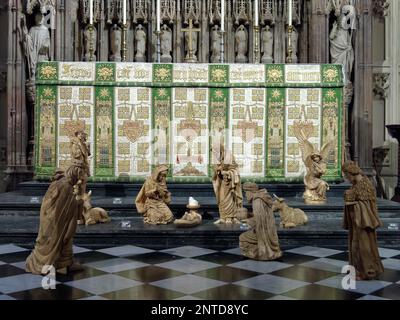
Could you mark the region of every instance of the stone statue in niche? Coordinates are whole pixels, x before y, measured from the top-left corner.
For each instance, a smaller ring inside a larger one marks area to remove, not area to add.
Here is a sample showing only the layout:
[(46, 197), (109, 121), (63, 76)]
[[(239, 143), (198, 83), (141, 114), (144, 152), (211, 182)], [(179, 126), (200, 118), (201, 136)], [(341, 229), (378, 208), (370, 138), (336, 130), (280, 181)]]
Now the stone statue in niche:
[[(295, 64), (296, 63), (298, 62), (298, 34), (297, 30), (293, 25), (293, 30), (291, 34), (291, 39), (290, 37), (292, 50), (291, 59), (291, 63)], [(287, 56), (289, 56), (288, 47), (289, 49), (289, 34), (287, 31), (286, 35), (287, 51)]]
[(114, 24), (111, 29), (110, 32), (110, 46), (111, 52), (110, 61), (120, 62), (121, 61), (121, 57), (122, 37), (122, 32), (120, 28), (119, 28), (117, 24)]
[(351, 76), (354, 64), (355, 57), (354, 50), (352, 42), (352, 35), (355, 28), (356, 12), (354, 6), (350, 5), (346, 5), (341, 8), (341, 13), (337, 20), (334, 24), (332, 30), (330, 34), (330, 46), (331, 62), (335, 64), (341, 64), (343, 65), (346, 78), (346, 84), (350, 83)]
[(235, 224), (240, 222), (237, 218), (237, 213), (243, 206), (243, 200), (242, 191), (238, 166), (234, 159), (232, 152), (228, 151), (226, 152), (222, 146), (218, 164), (214, 166), (214, 174), (212, 180), (212, 182), (219, 210), (220, 219), (214, 223), (217, 224)]
[(136, 207), (138, 212), (143, 215), (145, 224), (167, 224), (173, 222), (174, 217), (168, 205), (171, 201), (171, 193), (168, 191), (166, 181), (167, 174), (169, 169), (167, 165), (159, 165), (154, 170), (152, 174), (145, 182), (135, 200)]
[(35, 248), (26, 260), (26, 271), (35, 274), (40, 274), (45, 275), (52, 271), (52, 266), (57, 270), (66, 268), (68, 272), (82, 270), (83, 267), (73, 261), (73, 240), (76, 230), (78, 217), (82, 214), (83, 205), (84, 186), (87, 180), (86, 170), (83, 164), (72, 164), (65, 172), (61, 170), (57, 170), (52, 179), (52, 181), (43, 199), (40, 212), (40, 222), (38, 235), (35, 244)]
[(146, 42), (147, 36), (142, 25), (140, 24), (136, 27), (135, 38), (136, 50), (135, 61), (138, 62), (145, 62), (146, 60), (146, 55), (145, 57), (146, 51)]
[(273, 199), (268, 193), (266, 189), (259, 190), (257, 184), (248, 182), (243, 184), (243, 189), (246, 195), (247, 201), (252, 204), (253, 212), (253, 218), (248, 219), (247, 221), (251, 228), (251, 229), (241, 234), (239, 238), (239, 244), (242, 254), (243, 255), (251, 259), (269, 261), (279, 259), (283, 254), (280, 248), (275, 219), (273, 211)]
[(262, 63), (273, 63), (273, 33), (271, 30), (270, 26), (267, 25), (267, 26), (262, 29), (262, 36), (261, 51), (263, 54), (262, 59)]
[(371, 182), (363, 173), (357, 164), (352, 161), (344, 163), (343, 170), (344, 177), (353, 185), (350, 189), (345, 191), (344, 198), (345, 203), (344, 214), (343, 227), (349, 231), (349, 265), (356, 267), (356, 280), (372, 280), (376, 278), (385, 271), (378, 251), (377, 234), (376, 229), (382, 225), (379, 215), (376, 200), (376, 192)]
[(164, 24), (161, 29), (160, 41), (161, 43), (161, 62), (165, 63), (169, 63), (172, 62), (172, 58), (171, 54), (172, 48), (172, 30), (165, 24)]
[(43, 14), (40, 12), (35, 15), (35, 25), (29, 29), (29, 33), (27, 28), (25, 16), (22, 16), (21, 21), (22, 43), (24, 52), (26, 57), (28, 68), (28, 79), (33, 80), (35, 79), (37, 63), (49, 60), (50, 46), (50, 34), (48, 29), (44, 25), (44, 19)]
[(90, 52), (91, 46), (92, 45), (93, 52), (93, 56), (92, 57), (93, 61), (96, 61), (96, 54), (95, 56), (97, 45), (97, 31), (94, 25), (92, 31), (90, 31), (90, 27), (91, 26), (87, 25), (84, 31), (84, 52), (85, 61), (90, 61), (90, 56), (91, 56)]
[[(198, 37), (197, 32), (190, 32), (190, 31), (185, 33), (185, 47), (186, 55), (185, 60), (190, 59), (192, 63), (197, 61), (197, 56), (196, 56), (198, 48)], [(191, 45), (189, 45), (190, 39), (191, 41)]]
[(244, 25), (240, 25), (237, 29), (235, 35), (235, 42), (236, 62), (239, 63), (246, 63), (248, 60), (247, 54), (248, 50), (248, 34), (247, 30)]
[(214, 25), (211, 30), (211, 63), (216, 63), (220, 62), (221, 54), (221, 42), (220, 29), (218, 25)]

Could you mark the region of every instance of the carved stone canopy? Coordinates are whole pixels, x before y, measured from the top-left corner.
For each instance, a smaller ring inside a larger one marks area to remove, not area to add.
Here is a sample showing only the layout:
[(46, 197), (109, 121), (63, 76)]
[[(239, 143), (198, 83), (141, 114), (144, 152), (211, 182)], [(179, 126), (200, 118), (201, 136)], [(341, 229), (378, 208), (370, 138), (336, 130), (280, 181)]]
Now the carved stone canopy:
[(132, 9), (133, 23), (137, 23), (140, 22), (144, 24), (148, 24), (149, 14), (149, 1), (147, 0), (132, 0)]
[(27, 0), (26, 7), (26, 13), (31, 16), (34, 12), (36, 7), (38, 7), (41, 13), (43, 14), (44, 18), (44, 24), (46, 27), (54, 30), (56, 27), (56, 0)]
[[(89, 10), (89, 0), (80, 0), (80, 6), (82, 23), (87, 24), (89, 24), (90, 15)], [(101, 14), (102, 9), (103, 11), (102, 5), (102, 1), (100, 0), (93, 0), (93, 12), (94, 10), (93, 18), (93, 22), (96, 23), (100, 20)]]
[(174, 0), (160, 0), (161, 4), (161, 17), (162, 23), (166, 22), (170, 24), (171, 24), (175, 21), (176, 17), (176, 1)]
[(42, 13), (45, 13), (50, 7), (55, 8), (56, 2), (56, 0), (27, 0), (26, 7), (26, 11), (28, 14), (32, 14), (36, 6), (39, 6)]
[(385, 17), (388, 15), (390, 8), (390, 2), (387, 0), (373, 0), (373, 14), (379, 17)]
[(185, 24), (189, 24), (189, 20), (192, 19), (195, 25), (199, 23), (199, 19), (201, 14), (201, 1), (199, 0), (185, 0), (184, 3), (184, 22)]

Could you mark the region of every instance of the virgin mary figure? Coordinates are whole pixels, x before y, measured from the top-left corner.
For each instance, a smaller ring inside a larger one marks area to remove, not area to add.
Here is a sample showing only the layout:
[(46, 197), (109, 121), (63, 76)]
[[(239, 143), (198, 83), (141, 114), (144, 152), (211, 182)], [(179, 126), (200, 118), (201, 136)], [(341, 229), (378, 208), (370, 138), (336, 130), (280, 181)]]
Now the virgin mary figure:
[(166, 178), (168, 171), (168, 165), (160, 165), (155, 168), (152, 174), (145, 182), (135, 200), (136, 207), (138, 212), (143, 215), (145, 224), (167, 224), (173, 222), (174, 217), (168, 205), (171, 201), (171, 193), (167, 190)]

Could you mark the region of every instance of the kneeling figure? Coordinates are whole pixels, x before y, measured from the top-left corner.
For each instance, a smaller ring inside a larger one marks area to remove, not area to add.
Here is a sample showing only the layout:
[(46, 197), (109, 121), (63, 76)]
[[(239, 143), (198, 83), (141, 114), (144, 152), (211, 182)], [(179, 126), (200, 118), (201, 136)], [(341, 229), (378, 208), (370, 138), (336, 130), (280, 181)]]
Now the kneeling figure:
[(248, 222), (252, 228), (240, 235), (239, 242), (240, 248), (243, 255), (249, 258), (257, 260), (274, 260), (279, 258), (283, 255), (280, 249), (273, 211), (273, 201), (271, 197), (265, 189), (259, 190), (257, 185), (254, 183), (244, 183), (243, 188), (246, 194), (247, 201), (252, 203), (254, 217), (248, 220)]

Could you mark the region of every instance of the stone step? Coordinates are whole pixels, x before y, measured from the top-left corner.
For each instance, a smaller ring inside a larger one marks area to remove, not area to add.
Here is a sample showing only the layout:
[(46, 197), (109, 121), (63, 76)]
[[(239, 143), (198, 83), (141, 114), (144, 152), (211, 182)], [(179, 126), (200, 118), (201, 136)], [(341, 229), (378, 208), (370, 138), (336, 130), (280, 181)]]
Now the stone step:
[[(74, 244), (83, 246), (98, 247), (114, 245), (141, 245), (155, 249), (185, 245), (200, 245), (212, 248), (224, 248), (238, 246), (239, 235), (245, 231), (241, 225), (215, 225), (213, 220), (204, 220), (202, 225), (194, 228), (177, 228), (174, 224), (159, 226), (144, 225), (140, 217), (127, 218), (113, 218), (110, 223), (90, 226), (78, 226)], [(299, 246), (303, 245), (333, 247), (347, 245), (347, 231), (343, 230), (341, 219), (334, 219), (330, 218), (323, 221), (311, 219), (307, 225), (291, 229), (284, 229), (278, 228), (278, 233), (281, 245), (290, 246), (290, 245)], [(39, 226), (39, 217), (29, 216), (2, 215), (0, 219), (0, 243), (14, 243), (18, 245), (28, 245), (33, 246)], [(384, 226), (378, 230), (378, 241), (380, 246), (397, 248), (400, 244), (400, 231), (389, 230), (389, 223), (400, 223), (400, 218), (395, 219), (382, 219)], [(122, 221), (128, 221), (132, 224), (130, 228), (122, 227)]]
[[(19, 215), (25, 211), (35, 215), (39, 212), (43, 194), (39, 196), (27, 196), (19, 191), (8, 193), (0, 194), (0, 215), (5, 214), (12, 214), (12, 211)], [(326, 217), (328, 214), (342, 215), (344, 203), (342, 197), (336, 197), (328, 198), (327, 203), (318, 205), (306, 205), (301, 198), (289, 197), (286, 200), (289, 206), (302, 209), (308, 214), (314, 214), (318, 216)], [(122, 216), (130, 216), (137, 215), (136, 208), (134, 202), (136, 197), (110, 197), (92, 196), (91, 202), (93, 207), (101, 207)], [(400, 216), (400, 204), (382, 199), (378, 199), (378, 205), (380, 216), (391, 217)], [(196, 197), (201, 206), (200, 211), (207, 212), (211, 214), (218, 214), (218, 210), (216, 200), (214, 196), (210, 197)], [(178, 215), (185, 213), (188, 197), (179, 197), (173, 196), (170, 206), (171, 210)], [(251, 210), (250, 206), (245, 201), (244, 205)]]
[[(113, 183), (88, 183), (87, 190), (92, 190), (93, 194), (100, 197), (132, 197), (136, 196), (143, 184), (135, 183), (130, 184), (120, 183)], [(191, 196), (198, 197), (214, 197), (214, 191), (211, 183), (188, 184), (180, 183), (169, 183), (168, 186), (169, 191), (176, 197), (187, 197)], [(259, 184), (260, 189), (264, 188), (267, 189), (270, 194), (275, 194), (281, 197), (301, 197), (304, 191), (304, 184), (280, 184)], [(23, 182), (18, 185), (18, 191), (27, 196), (39, 196), (44, 195), (49, 185), (49, 182), (30, 181), (32, 182)], [(328, 197), (342, 197), (345, 190), (349, 188), (349, 184), (343, 183), (338, 184), (331, 184), (328, 193)]]

